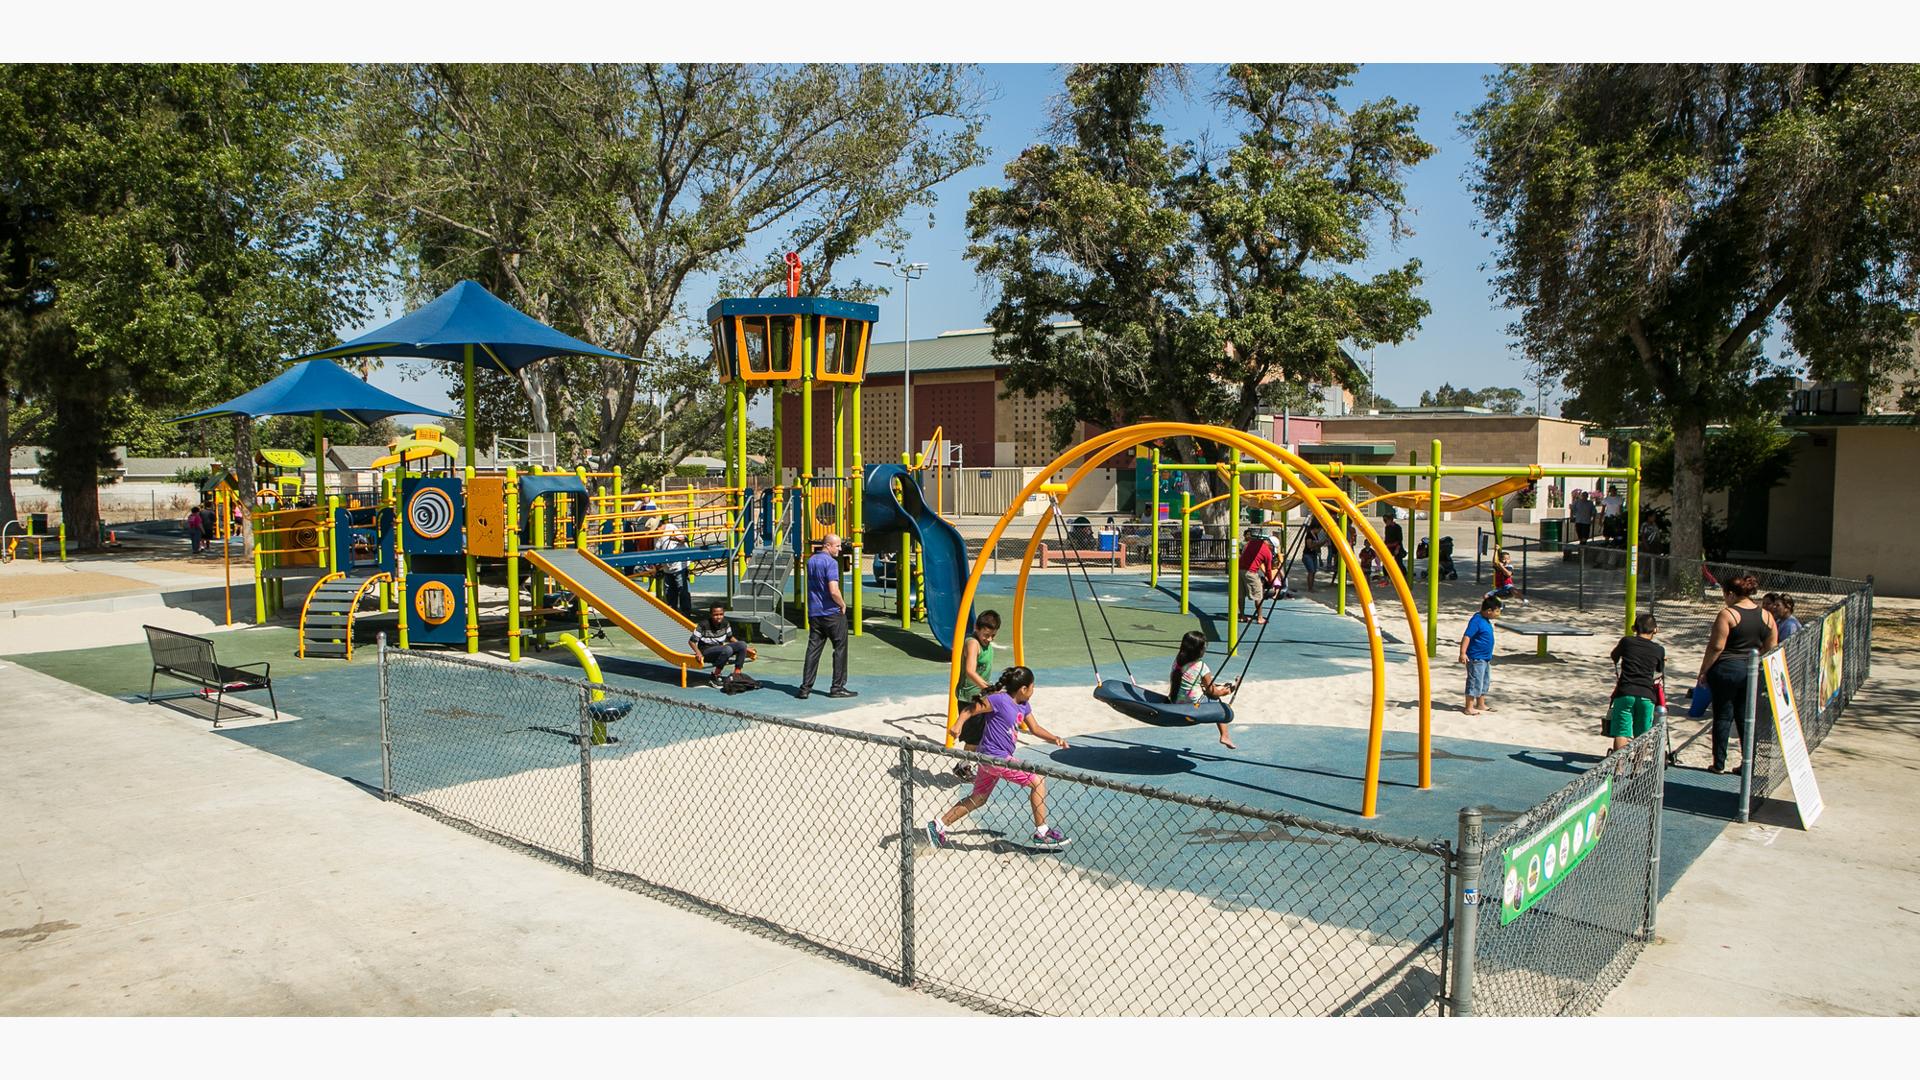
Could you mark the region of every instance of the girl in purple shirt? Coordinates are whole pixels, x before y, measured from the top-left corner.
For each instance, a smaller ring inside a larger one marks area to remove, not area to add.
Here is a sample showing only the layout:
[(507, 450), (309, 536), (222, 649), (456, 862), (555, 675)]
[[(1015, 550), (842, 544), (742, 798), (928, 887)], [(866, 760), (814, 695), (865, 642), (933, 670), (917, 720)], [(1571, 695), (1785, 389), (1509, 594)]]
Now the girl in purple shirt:
[[(1004, 670), (999, 679), (984, 692), (980, 701), (989, 709), (979, 743), (979, 753), (1011, 761), (1017, 747), (1016, 731), (1023, 726), (1037, 737), (1064, 749), (1069, 743), (1046, 730), (1034, 718), (1028, 703), (1034, 691), (1034, 675), (1029, 668), (1015, 665)], [(1047, 823), (1045, 778), (1001, 765), (982, 764), (977, 772), (971, 793), (940, 817), (926, 822), (927, 839), (937, 848), (948, 846), (946, 829), (986, 803), (993, 788), (1002, 780), (1028, 788), (1034, 823), (1033, 846), (1045, 850), (1059, 850), (1071, 843), (1071, 839)]]

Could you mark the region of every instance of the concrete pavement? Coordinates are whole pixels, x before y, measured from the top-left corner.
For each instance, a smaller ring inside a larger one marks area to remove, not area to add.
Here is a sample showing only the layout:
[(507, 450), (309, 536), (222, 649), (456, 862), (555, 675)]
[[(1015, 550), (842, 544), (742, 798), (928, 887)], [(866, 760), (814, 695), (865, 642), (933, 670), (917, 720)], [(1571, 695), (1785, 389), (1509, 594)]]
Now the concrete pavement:
[(0, 660), (0, 821), (0, 1015), (956, 1015), (962, 1009), (854, 968), (580, 876), (386, 803), (346, 782), (208, 733), (203, 724), (159, 707), (121, 703)]
[(1810, 831), (1801, 830), (1791, 805), (1772, 801), (1747, 825), (1732, 825), (1702, 854), (1659, 906), (1657, 939), (1606, 1002), (1603, 1016), (1920, 1016), (1920, 784), (1920, 616), (1913, 601), (1880, 601), (1876, 604), (1874, 665), (1871, 676), (1812, 760), (1826, 808)]

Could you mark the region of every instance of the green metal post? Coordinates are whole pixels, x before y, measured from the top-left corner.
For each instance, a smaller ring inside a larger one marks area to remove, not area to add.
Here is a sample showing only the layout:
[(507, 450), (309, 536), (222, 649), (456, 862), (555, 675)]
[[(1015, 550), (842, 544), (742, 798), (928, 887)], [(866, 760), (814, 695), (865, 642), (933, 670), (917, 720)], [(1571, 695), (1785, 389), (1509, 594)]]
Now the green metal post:
[(1150, 588), (1157, 588), (1160, 557), (1159, 509), (1160, 475), (1160, 450), (1156, 447), (1150, 452), (1152, 461), (1150, 498), (1147, 513), (1151, 538), (1149, 580)]
[[(508, 622), (507, 629), (509, 658), (513, 663), (521, 660), (519, 565), (517, 495), (518, 473), (516, 468), (509, 466), (506, 471), (505, 492), (504, 535), (508, 597)], [(616, 466), (615, 475), (616, 491), (619, 483), (619, 472)]]
[(1496, 551), (1503, 547), (1504, 517), (1504, 497), (1496, 497), (1493, 502), (1493, 521), (1494, 543)]
[(864, 474), (861, 443), (861, 385), (856, 383), (851, 386), (851, 485), (852, 551), (851, 600), (852, 612), (851, 633), (857, 636), (863, 633), (864, 588), (863, 583), (864, 511)]
[[(467, 593), (466, 614), (466, 651), (470, 654), (478, 653), (478, 629), (477, 614), (479, 595), (477, 560), (470, 552), (465, 555), (465, 585)], [(470, 494), (473, 488), (475, 469), (471, 463), (473, 452), (470, 441), (468, 453), (469, 463), (464, 469), (465, 491)], [(471, 439), (471, 420), (469, 420), (469, 438)], [(469, 358), (471, 354), (471, 346), (467, 346)]]
[(325, 477), (324, 441), (322, 415), (316, 412), (312, 418), (312, 432), (316, 472), (315, 485), (315, 506), (327, 505)]
[[(536, 572), (532, 581), (532, 601), (536, 611), (535, 617), (537, 621), (536, 648), (543, 652), (547, 646), (546, 633), (548, 618), (545, 613), (546, 575), (542, 572)], [(536, 550), (545, 546), (545, 497), (541, 496), (531, 502), (532, 526), (531, 546)]]
[(1229, 476), (1228, 544), (1227, 555), (1228, 597), (1227, 607), (1228, 617), (1227, 645), (1230, 652), (1236, 648), (1239, 635), (1240, 595), (1241, 582), (1238, 559), (1243, 541), (1240, 528), (1241, 500), (1239, 450), (1231, 450), (1232, 466)]
[(325, 564), (329, 574), (340, 573), (338, 563), (338, 539), (335, 528), (335, 524), (339, 508), (339, 500), (337, 496), (330, 496), (325, 501), (326, 518), (318, 532), (324, 546)]
[(476, 466), (476, 428), (475, 413), (476, 409), (475, 372), (473, 346), (469, 344), (464, 347), (464, 415), (465, 463), (468, 468)]
[[(264, 623), (266, 616), (266, 584), (263, 573), (264, 557), (256, 541), (253, 553), (253, 573), (256, 616), (255, 621), (256, 625)], [(223, 508), (222, 513), (228, 514)]]
[[(1347, 561), (1343, 558), (1337, 560), (1336, 577), (1337, 593), (1336, 614), (1344, 616), (1346, 611), (1348, 579)], [(1346, 537), (1349, 521), (1348, 515), (1343, 509), (1339, 514), (1339, 526), (1342, 538)]]
[(66, 527), (63, 519), (58, 526), (59, 540), (60, 561), (64, 563), (68, 561), (66, 546)]
[(1430, 482), (1430, 508), (1428, 570), (1428, 603), (1426, 623), (1427, 648), (1430, 657), (1438, 657), (1437, 612), (1439, 597), (1438, 557), (1441, 510), (1441, 487), (1443, 471), (1442, 440), (1434, 439), (1431, 446), (1432, 476)]
[[(914, 605), (913, 588), (913, 554), (910, 534), (904, 529), (901, 533), (899, 561), (896, 567), (896, 587), (901, 627), (912, 630)], [(903, 466), (911, 470), (913, 463), (910, 452), (903, 451), (901, 457)]]
[(1627, 532), (1628, 554), (1625, 587), (1625, 634), (1632, 634), (1637, 614), (1637, 580), (1640, 528), (1641, 479), (1640, 475), (1642, 447), (1637, 440), (1629, 445), (1629, 466), (1632, 471), (1627, 502)]
[(1190, 544), (1191, 492), (1183, 488), (1181, 495), (1181, 548), (1180, 571), (1180, 614), (1189, 614)]

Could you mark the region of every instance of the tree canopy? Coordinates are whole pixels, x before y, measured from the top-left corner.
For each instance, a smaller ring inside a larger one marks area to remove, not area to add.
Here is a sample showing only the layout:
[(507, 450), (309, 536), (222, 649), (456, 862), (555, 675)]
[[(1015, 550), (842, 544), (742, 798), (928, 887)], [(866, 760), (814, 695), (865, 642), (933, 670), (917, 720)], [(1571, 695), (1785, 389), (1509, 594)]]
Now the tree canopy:
[[(860, 299), (874, 292), (842, 264), (865, 241), (897, 241), (898, 219), (907, 206), (930, 203), (932, 185), (979, 161), (980, 96), (968, 69), (951, 65), (425, 65), (357, 68), (355, 111), (338, 147), (347, 185), (361, 210), (391, 222), (404, 247), (413, 295), (423, 298), (463, 278), (475, 279), (531, 316), (645, 363), (574, 360), (479, 376), (480, 431), (515, 436), (526, 430), (559, 432), (566, 451), (632, 463), (668, 424), (669, 441), (679, 452), (711, 442), (725, 410), (710, 374), (703, 327), (682, 308), (684, 289), (694, 284), (742, 294), (757, 294), (785, 282), (784, 251), (798, 250), (807, 264), (804, 291)], [(649, 394), (662, 397), (665, 408), (645, 406)]]
[[(1881, 384), (1906, 353), (1920, 294), (1915, 258), (1920, 226), (1920, 67), (1841, 64), (1705, 64), (1701, 65), (1518, 65), (1491, 78), (1488, 97), (1466, 122), (1477, 148), (1475, 198), (1499, 248), (1497, 288), (1519, 317), (1514, 327), (1529, 361), (1570, 388), (1585, 415), (1604, 423), (1655, 423), (1673, 432), (1673, 551), (1682, 560), (1700, 557), (1706, 425), (1766, 414), (1784, 405), (1794, 359), (1816, 377), (1854, 377)], [(1767, 355), (1763, 342), (1780, 329), (1794, 356)]]
[(271, 377), (280, 358), (329, 342), (337, 325), (358, 315), (380, 255), (377, 237), (325, 194), (333, 172), (319, 139), (344, 106), (340, 69), (316, 65), (22, 65), (9, 69), (0, 87), (0, 300), (9, 311), (15, 338), (30, 345), (16, 355), (12, 375), (19, 387), (47, 404), (45, 474), (60, 489), (70, 531), (83, 546), (92, 542), (98, 472), (113, 465), (111, 447), (129, 431), (183, 406), (217, 400)]
[(1443, 383), (1435, 390), (1422, 392), (1418, 403), (1420, 407), (1482, 407), (1497, 413), (1514, 414), (1522, 412), (1525, 401), (1525, 394), (1518, 388), (1489, 386), (1476, 390), (1466, 387), (1455, 388), (1449, 383)]
[[(995, 354), (1009, 361), (1008, 385), (1017, 392), (1061, 391), (1066, 401), (1052, 415), (1061, 444), (1079, 421), (1113, 425), (1154, 417), (1248, 428), (1261, 402), (1286, 399), (1268, 384), (1353, 385), (1363, 380), (1345, 350), (1406, 340), (1427, 313), (1417, 259), (1366, 278), (1347, 270), (1370, 255), (1370, 229), (1383, 222), (1388, 237), (1404, 236), (1404, 174), (1433, 151), (1412, 129), (1418, 110), (1388, 98), (1346, 109), (1335, 96), (1356, 69), (1350, 65), (1232, 65), (1222, 72), (1210, 98), (1235, 126), (1235, 143), (1218, 157), (1171, 138), (1154, 118), (1155, 100), (1174, 89), (1175, 71), (1158, 65), (1098, 64), (1071, 69), (1052, 140), (1030, 146), (1005, 168), (1005, 185), (974, 191), (968, 216), (969, 256), (998, 292), (989, 320), (996, 332)], [(1212, 448), (1175, 449), (1176, 455), (1213, 454)], [(1054, 332), (1061, 318), (1079, 323), (1071, 332)]]

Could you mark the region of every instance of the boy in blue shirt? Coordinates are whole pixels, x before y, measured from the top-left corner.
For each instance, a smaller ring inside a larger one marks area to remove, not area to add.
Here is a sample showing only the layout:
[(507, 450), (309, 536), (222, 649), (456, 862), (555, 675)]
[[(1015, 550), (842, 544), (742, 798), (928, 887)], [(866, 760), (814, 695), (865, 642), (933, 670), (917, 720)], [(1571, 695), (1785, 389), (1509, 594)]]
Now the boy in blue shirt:
[(1503, 606), (1499, 598), (1488, 594), (1482, 601), (1479, 612), (1470, 619), (1460, 642), (1459, 662), (1467, 667), (1464, 712), (1470, 716), (1491, 710), (1485, 701), (1490, 679), (1490, 662), (1494, 646), (1494, 632), (1493, 621), (1498, 618)]
[(809, 697), (817, 672), (821, 653), (829, 640), (833, 646), (832, 682), (827, 696), (833, 698), (849, 698), (857, 695), (846, 686), (848, 670), (848, 632), (844, 599), (840, 587), (840, 570), (838, 560), (842, 542), (838, 534), (830, 533), (824, 537), (821, 550), (808, 559), (806, 565), (809, 638), (804, 658), (801, 685), (796, 696), (802, 699)]

